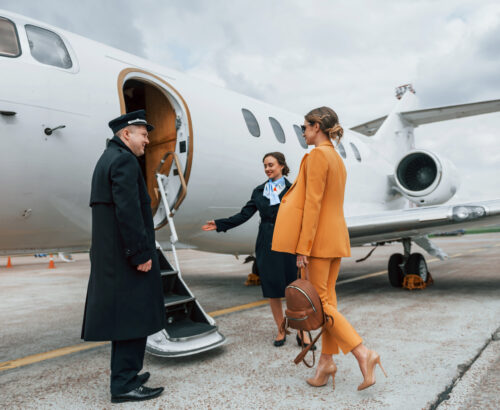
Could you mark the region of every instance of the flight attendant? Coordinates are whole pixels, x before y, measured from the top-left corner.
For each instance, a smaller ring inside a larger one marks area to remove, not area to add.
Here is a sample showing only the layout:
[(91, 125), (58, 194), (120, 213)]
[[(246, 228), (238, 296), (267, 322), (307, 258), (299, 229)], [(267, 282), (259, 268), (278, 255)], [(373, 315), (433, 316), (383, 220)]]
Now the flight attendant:
[(333, 317), (333, 326), (330, 322), (322, 336), (322, 351), (315, 375), (306, 381), (313, 386), (325, 386), (330, 376), (334, 379), (337, 368), (331, 356), (342, 350), (344, 354), (351, 352), (357, 360), (364, 379), (357, 389), (362, 390), (374, 384), (375, 378), (374, 372), (376, 364), (380, 364), (380, 358), (378, 354), (364, 345), (361, 338), (344, 316), (337, 309), (335, 285), (339, 272), (341, 258), (350, 256), (350, 240), (343, 212), (343, 204), (346, 179), (346, 170), (342, 160), (334, 148), (331, 140), (340, 140), (344, 134), (337, 115), (331, 108), (321, 107), (311, 111), (306, 115), (302, 131), (307, 144), (316, 146), (313, 150), (303, 158), (297, 179), (282, 200), (276, 223), (272, 245), (273, 251), (295, 254), (297, 267), (309, 269), (309, 278), (320, 296), (325, 313)]
[[(274, 341), (274, 346), (279, 347), (285, 343), (286, 336), (279, 327), (283, 319), (282, 304), (280, 298), (284, 297), (285, 287), (296, 279), (297, 275), (295, 256), (290, 254), (271, 251), (271, 244), (276, 217), (282, 198), (292, 184), (285, 177), (289, 172), (284, 155), (279, 152), (273, 152), (265, 155), (263, 159), (264, 170), (269, 180), (254, 189), (251, 198), (239, 213), (227, 218), (209, 221), (201, 228), (206, 231), (225, 232), (242, 224), (248, 220), (258, 211), (261, 219), (256, 244), (256, 262), (260, 277), (263, 296), (269, 299), (271, 309), (278, 331), (277, 337)], [(305, 344), (310, 341), (305, 339)]]

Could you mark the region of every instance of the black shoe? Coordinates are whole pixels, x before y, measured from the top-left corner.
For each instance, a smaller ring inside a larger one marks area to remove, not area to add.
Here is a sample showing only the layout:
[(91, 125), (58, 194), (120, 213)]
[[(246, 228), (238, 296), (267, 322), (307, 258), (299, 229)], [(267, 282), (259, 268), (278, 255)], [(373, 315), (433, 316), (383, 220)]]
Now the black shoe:
[(130, 401), (142, 401), (152, 399), (157, 397), (164, 391), (164, 387), (154, 388), (149, 388), (145, 386), (139, 386), (139, 387), (127, 393), (118, 395), (112, 395), (111, 400), (112, 403), (120, 403)]
[(285, 337), (282, 339), (278, 340), (274, 340), (273, 344), (274, 344), (275, 347), (280, 347), (284, 345), (286, 341), (286, 334)]
[[(300, 338), (297, 333), (296, 338), (296, 340), (299, 347), (302, 347), (302, 342), (301, 338)], [(313, 345), (310, 350), (316, 351), (315, 350), (317, 349), (316, 345)], [(305, 342), (303, 347), (306, 348), (310, 345), (306, 343)]]
[(149, 372), (145, 372), (145, 373), (138, 375), (137, 377), (142, 385), (146, 383), (149, 379), (150, 378), (150, 374)]

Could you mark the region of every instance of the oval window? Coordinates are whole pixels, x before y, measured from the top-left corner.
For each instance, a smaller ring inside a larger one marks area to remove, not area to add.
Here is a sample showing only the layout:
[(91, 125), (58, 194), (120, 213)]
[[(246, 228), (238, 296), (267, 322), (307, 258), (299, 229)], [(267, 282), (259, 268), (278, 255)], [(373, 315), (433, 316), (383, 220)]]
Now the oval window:
[(275, 118), (269, 116), (269, 120), (271, 124), (272, 128), (277, 140), (281, 143), (285, 143), (286, 142), (286, 138), (283, 130), (280, 124)]
[(256, 118), (252, 112), (247, 109), (243, 108), (242, 111), (243, 116), (248, 129), (251, 135), (255, 137), (259, 137), (260, 135), (260, 128)]
[(351, 142), (350, 145), (354, 153), (354, 155), (357, 160), (357, 161), (361, 162), (361, 157), (359, 151), (355, 145)]
[(301, 128), (297, 125), (293, 125), (293, 127), (297, 136), (299, 143), (304, 149), (308, 149), (308, 146), (303, 135)]
[(345, 159), (346, 159), (346, 152), (344, 147), (342, 143), (339, 141), (336, 145), (336, 147), (341, 156)]

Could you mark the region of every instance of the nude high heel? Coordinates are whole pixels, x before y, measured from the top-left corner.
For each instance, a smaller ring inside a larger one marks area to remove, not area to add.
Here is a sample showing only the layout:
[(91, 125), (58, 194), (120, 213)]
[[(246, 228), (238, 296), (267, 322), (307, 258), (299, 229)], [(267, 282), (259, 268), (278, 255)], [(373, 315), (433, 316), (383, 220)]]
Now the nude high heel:
[(332, 376), (333, 382), (333, 389), (335, 389), (335, 376), (337, 369), (337, 367), (333, 361), (332, 361), (322, 365), (318, 364), (315, 376), (312, 378), (307, 379), (307, 383), (312, 386), (317, 387), (321, 387), (326, 385), (330, 376)]
[(363, 382), (358, 387), (358, 391), (363, 390), (375, 384), (375, 368), (378, 363), (386, 378), (387, 375), (381, 364), (380, 357), (376, 351), (370, 350), (367, 360), (367, 372)]

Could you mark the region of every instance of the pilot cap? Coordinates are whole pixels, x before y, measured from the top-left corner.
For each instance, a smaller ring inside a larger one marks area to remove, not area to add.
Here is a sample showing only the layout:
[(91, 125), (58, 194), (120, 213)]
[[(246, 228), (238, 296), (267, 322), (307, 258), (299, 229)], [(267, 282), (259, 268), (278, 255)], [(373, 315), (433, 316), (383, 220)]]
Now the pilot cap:
[(120, 130), (130, 125), (142, 125), (146, 126), (148, 132), (154, 130), (154, 126), (148, 123), (146, 119), (146, 113), (143, 109), (124, 114), (112, 120), (108, 124), (115, 135), (119, 130)]

